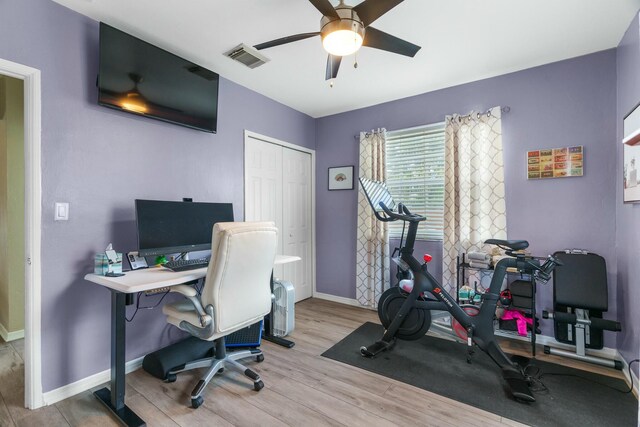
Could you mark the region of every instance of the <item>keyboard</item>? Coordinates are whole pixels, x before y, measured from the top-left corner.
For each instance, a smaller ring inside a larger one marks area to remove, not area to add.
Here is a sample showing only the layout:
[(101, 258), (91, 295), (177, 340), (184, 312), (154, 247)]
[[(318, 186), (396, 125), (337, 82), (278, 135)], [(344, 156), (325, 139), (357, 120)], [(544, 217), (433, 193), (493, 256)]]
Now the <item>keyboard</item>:
[(186, 260), (177, 260), (166, 262), (163, 266), (175, 272), (185, 271), (207, 267), (209, 263), (209, 259), (203, 258), (202, 259)]

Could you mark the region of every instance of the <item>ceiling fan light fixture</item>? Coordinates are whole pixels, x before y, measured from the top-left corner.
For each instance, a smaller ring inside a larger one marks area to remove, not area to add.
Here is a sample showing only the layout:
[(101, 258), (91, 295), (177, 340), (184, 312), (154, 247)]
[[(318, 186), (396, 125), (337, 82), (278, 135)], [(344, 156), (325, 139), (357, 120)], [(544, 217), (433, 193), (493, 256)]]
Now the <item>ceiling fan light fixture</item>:
[(338, 56), (346, 56), (354, 53), (359, 50), (363, 43), (363, 38), (356, 32), (349, 30), (338, 30), (329, 34), (323, 38), (323, 47), (330, 54)]
[(323, 47), (330, 54), (336, 56), (345, 56), (350, 55), (359, 50), (363, 43), (364, 37), (364, 27), (360, 22), (348, 19), (332, 21), (324, 25), (321, 32)]

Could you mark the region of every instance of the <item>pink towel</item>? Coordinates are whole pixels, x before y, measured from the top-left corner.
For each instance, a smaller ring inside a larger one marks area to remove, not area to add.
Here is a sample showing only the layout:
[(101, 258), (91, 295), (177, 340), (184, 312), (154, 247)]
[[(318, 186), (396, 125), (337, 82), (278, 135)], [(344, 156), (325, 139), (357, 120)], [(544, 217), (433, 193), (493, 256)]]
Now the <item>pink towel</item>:
[(527, 325), (533, 325), (533, 319), (525, 317), (520, 311), (514, 310), (505, 310), (501, 320), (516, 320), (517, 327), (519, 335), (523, 336), (527, 336)]

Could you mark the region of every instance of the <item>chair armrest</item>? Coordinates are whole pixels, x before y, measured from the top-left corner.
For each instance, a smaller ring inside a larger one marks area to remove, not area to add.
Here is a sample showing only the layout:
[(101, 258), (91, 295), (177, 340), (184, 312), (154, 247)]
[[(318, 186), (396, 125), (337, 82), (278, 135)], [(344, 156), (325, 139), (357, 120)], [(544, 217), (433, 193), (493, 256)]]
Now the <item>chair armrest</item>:
[(198, 313), (202, 326), (206, 326), (211, 320), (208, 314), (203, 307), (201, 302), (197, 295), (196, 291), (193, 287), (186, 285), (177, 285), (169, 288), (169, 291), (179, 293), (185, 296), (192, 304), (195, 308)]
[(207, 340), (213, 335), (215, 329), (213, 319), (213, 306), (211, 305), (206, 306), (207, 313), (205, 316), (201, 316), (200, 321), (203, 327), (198, 327), (184, 320), (180, 322), (180, 328), (188, 332), (192, 335), (202, 339)]
[(187, 285), (176, 285), (169, 288), (170, 292), (175, 292), (180, 293), (187, 297), (194, 297), (198, 294), (197, 293), (194, 287)]

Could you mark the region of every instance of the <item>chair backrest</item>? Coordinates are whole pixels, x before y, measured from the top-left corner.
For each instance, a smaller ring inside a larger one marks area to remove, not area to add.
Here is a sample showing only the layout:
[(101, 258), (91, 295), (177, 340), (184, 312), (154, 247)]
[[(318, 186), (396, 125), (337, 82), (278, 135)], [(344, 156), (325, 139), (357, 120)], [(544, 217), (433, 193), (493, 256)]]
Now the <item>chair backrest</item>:
[(271, 296), (270, 283), (277, 247), (277, 229), (273, 222), (228, 222), (214, 224), (212, 239), (212, 252), (202, 296), (203, 307), (211, 304), (214, 308), (215, 333), (224, 333), (256, 322), (267, 314), (271, 307)]

